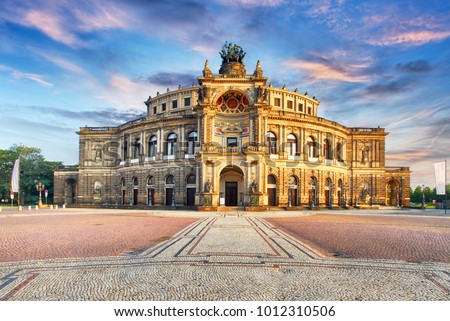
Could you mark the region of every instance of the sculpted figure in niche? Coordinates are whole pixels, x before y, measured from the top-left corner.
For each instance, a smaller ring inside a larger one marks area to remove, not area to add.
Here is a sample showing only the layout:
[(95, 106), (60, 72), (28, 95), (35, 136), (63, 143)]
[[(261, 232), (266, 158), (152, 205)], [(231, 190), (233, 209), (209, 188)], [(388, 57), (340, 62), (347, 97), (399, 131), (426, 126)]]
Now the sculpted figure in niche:
[(210, 180), (208, 179), (206, 183), (205, 184), (204, 188), (204, 192), (208, 193), (211, 192), (211, 186), (212, 188)]
[(252, 194), (257, 192), (257, 184), (255, 178), (250, 185), (250, 193), (252, 193)]

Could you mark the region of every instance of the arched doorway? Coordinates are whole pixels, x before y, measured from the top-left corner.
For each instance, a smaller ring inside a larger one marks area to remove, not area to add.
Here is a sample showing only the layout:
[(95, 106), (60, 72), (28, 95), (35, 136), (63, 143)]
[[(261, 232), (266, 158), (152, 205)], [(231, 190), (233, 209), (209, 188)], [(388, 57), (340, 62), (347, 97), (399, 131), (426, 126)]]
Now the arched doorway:
[(192, 174), (188, 176), (186, 180), (186, 205), (191, 206), (195, 205), (196, 182), (196, 176), (193, 174)]
[(236, 165), (227, 166), (221, 170), (220, 175), (220, 198), (223, 199), (224, 198), (223, 202), (225, 206), (234, 206), (243, 205), (244, 190), (243, 185), (243, 179), (244, 175), (242, 170)]
[(288, 205), (291, 206), (298, 206), (298, 194), (299, 196), (298, 189), (298, 184), (299, 180), (295, 176), (291, 176), (289, 177), (288, 186), (288, 191), (289, 195), (288, 196)]
[(136, 177), (134, 177), (133, 182), (133, 205), (137, 205), (138, 203), (138, 191), (139, 193), (138, 184), (138, 178)]
[(126, 201), (126, 185), (125, 180), (123, 177), (121, 181), (122, 191), (122, 206), (124, 206)]
[(165, 186), (166, 195), (165, 200), (165, 205), (168, 206), (175, 206), (175, 180), (173, 175), (169, 175), (166, 177)]
[(68, 205), (75, 204), (76, 204), (77, 187), (77, 183), (75, 179), (71, 178), (70, 178), (66, 180), (65, 185), (64, 203)]
[(277, 192), (276, 177), (273, 175), (271, 174), (267, 176), (267, 184), (268, 202), (268, 206), (277, 206)]
[(401, 194), (400, 196), (401, 191), (399, 182), (395, 179), (391, 179), (387, 184), (386, 192), (387, 192), (386, 198), (388, 207), (389, 206), (400, 206), (401, 204)]

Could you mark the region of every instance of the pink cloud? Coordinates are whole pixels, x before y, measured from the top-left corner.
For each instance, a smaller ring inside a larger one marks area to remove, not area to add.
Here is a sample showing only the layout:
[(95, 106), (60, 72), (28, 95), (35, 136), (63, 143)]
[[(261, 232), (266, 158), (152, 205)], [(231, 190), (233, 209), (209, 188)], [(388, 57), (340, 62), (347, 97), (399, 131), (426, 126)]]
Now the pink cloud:
[(67, 45), (75, 45), (78, 41), (74, 35), (69, 32), (64, 24), (64, 19), (60, 16), (54, 13), (47, 12), (35, 10), (31, 10), (25, 14), (24, 18), (22, 23), (27, 26), (33, 27), (41, 31), (46, 34), (51, 38), (55, 40), (63, 43)]
[(26, 79), (31, 80), (37, 83), (42, 86), (46, 87), (47, 88), (52, 88), (54, 85), (51, 83), (44, 80), (42, 75), (30, 73), (25, 73), (20, 71), (16, 71), (16, 70), (11, 73), (12, 77), (16, 79)]
[(450, 37), (450, 31), (411, 31), (407, 32), (391, 35), (387, 35), (381, 38), (377, 39), (372, 39), (368, 41), (369, 44), (376, 45), (390, 45), (403, 44), (413, 46), (417, 46), (436, 41), (440, 41)]
[(365, 82), (369, 79), (366, 76), (358, 75), (357, 70), (361, 68), (367, 67), (368, 66), (363, 64), (359, 65), (348, 65), (346, 70), (341, 70), (332, 66), (328, 64), (297, 59), (285, 61), (284, 65), (292, 68), (301, 69), (305, 70), (307, 73), (307, 77), (314, 81), (323, 79), (328, 80), (338, 81), (360, 83)]

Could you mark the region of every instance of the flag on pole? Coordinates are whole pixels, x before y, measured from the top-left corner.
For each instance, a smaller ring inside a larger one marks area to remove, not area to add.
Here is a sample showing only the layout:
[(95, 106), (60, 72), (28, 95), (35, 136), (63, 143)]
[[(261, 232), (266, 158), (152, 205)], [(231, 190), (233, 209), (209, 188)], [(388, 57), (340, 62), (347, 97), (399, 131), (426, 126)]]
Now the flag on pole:
[(14, 193), (15, 192), (19, 192), (19, 184), (20, 166), (20, 162), (18, 158), (14, 163), (13, 171), (12, 172), (11, 177), (10, 192)]
[(436, 190), (437, 195), (445, 195), (445, 189), (446, 167), (446, 163), (447, 162), (443, 161), (442, 162), (434, 163), (435, 174)]

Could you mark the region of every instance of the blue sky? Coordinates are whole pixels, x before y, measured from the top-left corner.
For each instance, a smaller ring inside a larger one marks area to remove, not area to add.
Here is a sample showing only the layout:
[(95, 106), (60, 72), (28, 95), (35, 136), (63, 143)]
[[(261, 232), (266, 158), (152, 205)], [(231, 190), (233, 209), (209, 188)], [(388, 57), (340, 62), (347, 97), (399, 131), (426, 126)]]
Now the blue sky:
[(19, 143), (41, 148), (47, 160), (60, 160), (67, 164), (76, 164), (78, 160), (78, 136), (74, 133), (79, 127), (116, 125), (139, 116), (145, 112), (143, 101), (161, 91), (181, 85), (190, 85), (200, 73), (207, 58), (214, 73), (220, 68), (219, 50), (226, 40), (241, 45), (247, 53), (245, 60), (247, 70), (252, 71), (260, 58), (264, 73), (275, 86), (286, 86), (317, 97), (320, 102), (319, 115), (350, 127), (383, 127), (391, 133), (387, 138), (387, 166), (411, 166), (413, 187), (419, 184), (434, 185), (432, 163), (450, 157), (450, 5), (448, 1), (384, 1), (314, 0), (299, 1), (279, 0), (219, 0), (201, 1), (137, 0), (63, 1), (38, 0), (32, 1), (0, 0), (0, 149)]

